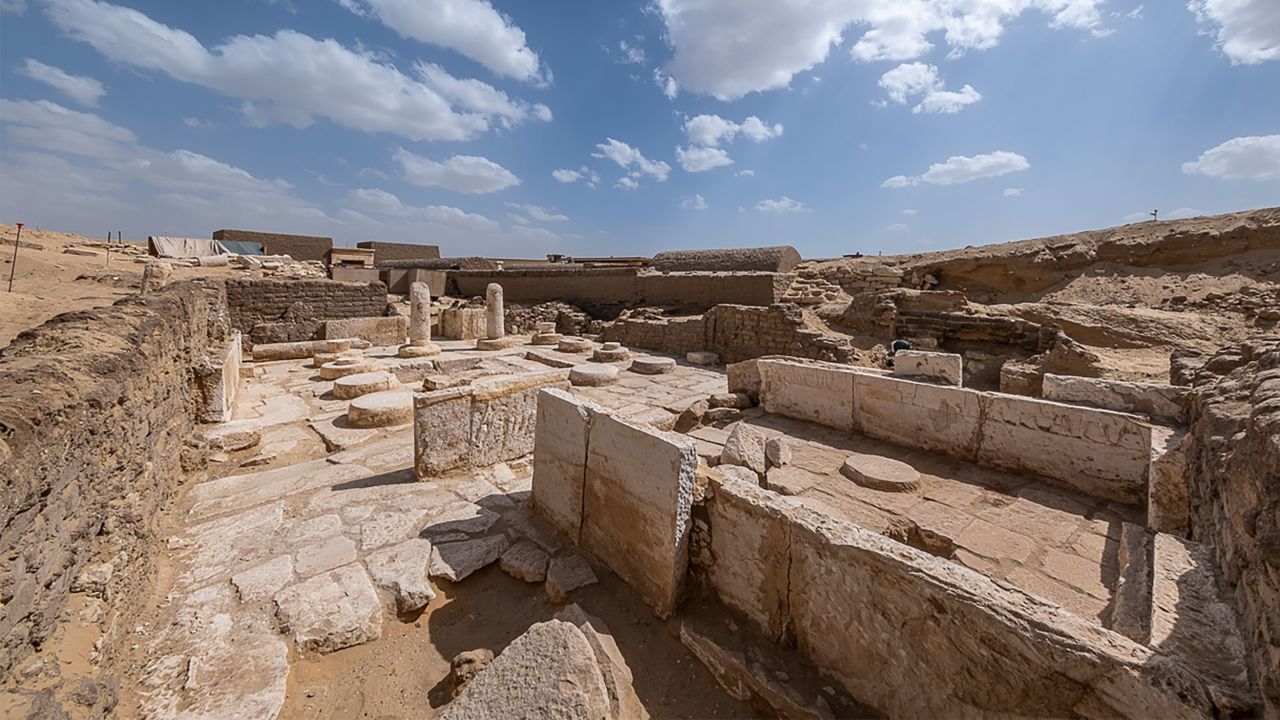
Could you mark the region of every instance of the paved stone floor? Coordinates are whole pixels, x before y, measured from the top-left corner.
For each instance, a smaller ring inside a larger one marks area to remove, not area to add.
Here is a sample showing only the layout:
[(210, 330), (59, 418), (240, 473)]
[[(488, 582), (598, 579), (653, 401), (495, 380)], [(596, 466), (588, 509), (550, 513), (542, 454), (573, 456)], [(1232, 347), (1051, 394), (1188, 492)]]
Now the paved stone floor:
[[(744, 420), (772, 435), (787, 435), (793, 447), (793, 463), (769, 471), (766, 482), (773, 490), (797, 497), (816, 508), (959, 563), (1058, 604), (1084, 618), (1106, 624), (1118, 573), (1119, 538), (1123, 522), (1143, 523), (1140, 510), (1058, 488), (1036, 479), (985, 468), (936, 453), (849, 435), (825, 427), (751, 411)], [(840, 473), (840, 467), (851, 451), (879, 455), (907, 463), (921, 473), (921, 490), (905, 493), (887, 492), (860, 486)], [(693, 431), (703, 454), (716, 454), (733, 427), (723, 429), (703, 428)]]
[[(251, 450), (214, 453), (205, 479), (190, 487), (178, 505), (179, 518), (168, 541), (171, 581), (151, 624), (138, 627), (139, 654), (147, 659), (138, 706), (149, 717), (275, 717), (285, 703), (293, 653), (308, 656), (404, 633), (394, 619), (399, 604), (419, 602), (435, 593), (422, 568), (443, 561), (459, 572), (517, 543), (551, 557), (551, 566), (572, 566), (575, 551), (533, 513), (528, 501), (532, 465), (525, 459), (425, 482), (414, 479), (412, 425), (373, 429), (353, 428), (344, 421), (348, 402), (332, 397), (332, 381), (322, 381), (308, 359), (251, 365), (253, 377), (245, 381), (234, 411), (234, 426), (261, 430), (262, 442)], [(722, 372), (682, 366), (670, 375), (647, 376), (624, 372), (616, 385), (582, 390), (591, 400), (637, 416), (687, 398), (726, 390)], [(528, 346), (478, 354), (471, 343), (444, 341), (445, 353), (430, 360), (482, 359), (470, 374), (501, 374), (546, 371), (548, 364), (524, 358)], [(420, 361), (396, 359), (395, 348), (375, 348), (365, 353), (390, 370)], [(590, 355), (569, 355), (539, 348), (540, 354), (562, 364), (588, 362)], [(713, 713), (721, 699), (710, 677), (702, 678), (714, 702), (699, 711)], [(725, 712), (740, 715), (744, 709), (730, 699)], [(419, 380), (405, 385), (418, 390)]]

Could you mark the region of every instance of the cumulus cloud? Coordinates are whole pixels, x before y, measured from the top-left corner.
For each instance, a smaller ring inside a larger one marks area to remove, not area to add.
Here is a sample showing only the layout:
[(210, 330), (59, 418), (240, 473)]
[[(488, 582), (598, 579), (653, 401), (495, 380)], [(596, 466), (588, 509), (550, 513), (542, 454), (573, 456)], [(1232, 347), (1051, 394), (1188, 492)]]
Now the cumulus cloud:
[(374, 17), (403, 37), (451, 49), (479, 63), (498, 75), (539, 84), (545, 80), (538, 55), (528, 47), (525, 33), (506, 16), (498, 11), (486, 0), (339, 0), (344, 7), (357, 13)]
[(1236, 137), (1204, 152), (1194, 161), (1182, 164), (1182, 171), (1188, 174), (1199, 173), (1212, 177), (1227, 179), (1280, 180), (1280, 135)]
[(809, 209), (802, 203), (785, 196), (775, 199), (765, 199), (760, 201), (755, 205), (755, 209), (760, 212), (781, 213), (788, 213), (805, 212)]
[(1187, 6), (1196, 16), (1200, 23), (1209, 27), (1219, 49), (1235, 64), (1255, 64), (1270, 60), (1280, 60), (1280, 4), (1272, 0), (1190, 0)]
[(200, 85), (227, 96), (243, 100), (242, 112), (252, 124), (284, 123), (307, 128), (318, 115), (357, 130), (392, 133), (414, 140), (469, 140), (487, 131), (494, 120), (508, 127), (526, 118), (547, 119), (550, 112), (543, 106), (520, 106), (524, 115), (498, 104), (500, 92), (475, 81), (456, 81), (441, 70), (431, 70), (422, 78), (410, 77), (368, 50), (347, 48), (333, 39), (318, 40), (293, 30), (281, 30), (273, 36), (236, 34), (210, 50), (187, 32), (161, 24), (138, 11), (95, 0), (46, 0), (46, 10), (52, 23), (68, 36), (88, 44), (109, 60), (132, 67), (163, 72), (180, 81)]
[(619, 49), (622, 54), (622, 59), (624, 63), (644, 65), (646, 62), (646, 56), (643, 49), (629, 44), (624, 39), (619, 42)]
[(921, 101), (913, 107), (913, 113), (954, 113), (982, 99), (981, 94), (967, 84), (959, 91), (945, 91), (945, 82), (940, 79), (936, 66), (917, 62), (902, 64), (884, 73), (877, 83), (887, 91), (889, 100), (897, 104), (906, 104), (910, 98), (919, 97)]
[(756, 116), (750, 116), (741, 123), (736, 123), (716, 115), (702, 114), (689, 119), (685, 123), (684, 130), (690, 142), (706, 146), (717, 146), (722, 141), (732, 141), (740, 135), (755, 142), (761, 142), (768, 139), (775, 138), (783, 134), (784, 129), (781, 123), (769, 125)]
[(524, 211), (530, 217), (540, 222), (562, 222), (570, 220), (568, 216), (542, 207), (537, 205), (527, 204), (507, 203), (508, 207)]
[(605, 143), (597, 144), (598, 153), (593, 153), (593, 157), (611, 160), (621, 167), (628, 170), (628, 174), (614, 186), (626, 189), (636, 189), (639, 185), (639, 177), (648, 176), (659, 182), (667, 181), (671, 168), (665, 161), (654, 161), (647, 158), (637, 149), (625, 143), (612, 138), (607, 138)]
[(734, 162), (723, 149), (712, 147), (698, 147), (677, 147), (675, 151), (678, 160), (685, 171), (690, 172), (702, 172), (711, 170), (715, 168), (730, 165)]
[(802, 2), (778, 2), (774, 0), (657, 0), (657, 9), (665, 24), (674, 55), (664, 69), (685, 89), (729, 101), (750, 93), (788, 87), (793, 77), (825, 61), (831, 48), (844, 42), (844, 31), (855, 25), (864, 29), (850, 49), (853, 58), (860, 61), (905, 61), (921, 57), (935, 46), (928, 36), (941, 31), (952, 55), (995, 47), (1008, 23), (1032, 7), (1049, 16), (1050, 27), (1082, 29), (1105, 35), (1099, 8), (1106, 0), (837, 0), (806, 0)]
[(506, 168), (484, 157), (456, 155), (443, 162), (439, 162), (415, 154), (400, 147), (392, 157), (400, 164), (404, 179), (411, 184), (426, 187), (439, 187), (471, 194), (496, 192), (519, 184), (520, 180)]
[(680, 208), (695, 210), (702, 210), (706, 209), (710, 206), (700, 194), (696, 194), (691, 197), (686, 198), (681, 201)]
[(953, 156), (944, 162), (931, 164), (926, 172), (918, 176), (894, 176), (883, 182), (881, 188), (902, 188), (917, 185), (922, 182), (939, 185), (950, 185), (964, 183), (979, 179), (1003, 175), (1028, 169), (1030, 165), (1026, 158), (1016, 153), (1005, 151), (998, 151), (990, 153), (973, 156)]
[(573, 183), (581, 180), (586, 185), (591, 188), (595, 188), (601, 179), (599, 174), (595, 170), (591, 169), (584, 165), (579, 170), (565, 169), (557, 169), (552, 172), (553, 178), (562, 183)]
[(744, 169), (734, 172), (735, 176), (744, 177), (752, 177), (755, 175), (755, 171), (751, 169)]
[(96, 108), (101, 98), (107, 93), (102, 83), (90, 77), (69, 74), (61, 69), (38, 61), (28, 57), (23, 64), (17, 69), (18, 73), (54, 88), (78, 104)]
[(1023, 188), (1015, 187), (1004, 188), (1003, 193), (1002, 193), (1004, 197), (1014, 197), (1023, 195), (1024, 190)]

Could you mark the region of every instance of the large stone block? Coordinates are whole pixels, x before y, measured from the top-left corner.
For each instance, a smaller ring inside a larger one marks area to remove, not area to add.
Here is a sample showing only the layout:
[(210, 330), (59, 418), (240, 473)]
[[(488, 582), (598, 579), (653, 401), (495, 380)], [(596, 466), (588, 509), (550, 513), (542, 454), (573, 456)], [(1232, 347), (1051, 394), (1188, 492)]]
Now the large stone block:
[(1145, 501), (1148, 467), (1151, 460), (1151, 428), (1137, 416), (998, 393), (986, 393), (983, 398), (984, 406), (981, 442), (977, 460), (982, 464), (1035, 474), (1092, 495), (1131, 504), (1141, 504)]
[(325, 338), (361, 338), (376, 346), (392, 346), (404, 343), (408, 332), (408, 319), (400, 314), (391, 316), (377, 317), (351, 318), (325, 321)]
[(757, 366), (760, 376), (760, 400), (767, 412), (846, 430), (854, 430), (854, 371), (832, 366), (800, 364), (783, 361), (758, 361)]
[(486, 332), (486, 316), (484, 307), (466, 307), (442, 310), (440, 316), (440, 332), (441, 336), (448, 339), (463, 340), (483, 338)]
[(863, 434), (907, 446), (927, 448), (962, 458), (972, 459), (976, 453), (981, 424), (981, 394), (971, 390), (942, 386), (867, 373), (856, 374), (854, 397), (856, 425)]
[(963, 384), (963, 359), (961, 355), (948, 353), (917, 351), (899, 351), (893, 357), (894, 364), (893, 371), (894, 376), (908, 377), (941, 383), (958, 387)]
[(1092, 378), (1044, 374), (1042, 392), (1044, 399), (1063, 402), (1078, 403), (1111, 410), (1146, 414), (1155, 419), (1181, 423), (1186, 421), (1187, 388), (1164, 384), (1129, 382)]
[(504, 378), (488, 378), (475, 381), (473, 385), (470, 425), (470, 462), (472, 466), (481, 467), (526, 455), (534, 450), (534, 430), (536, 419), (537, 395), (540, 389), (550, 387), (567, 390), (569, 386), (566, 371), (548, 371)]
[(576, 542), (580, 536), (582, 516), (582, 501), (586, 472), (588, 433), (590, 414), (584, 403), (573, 398), (569, 393), (556, 389), (543, 389), (538, 393), (532, 485), (533, 504), (544, 516)]
[(240, 373), (242, 350), (241, 333), (233, 332), (230, 340), (213, 355), (200, 360), (196, 365), (193, 373), (196, 385), (197, 414), (200, 420), (207, 423), (218, 423), (230, 421), (240, 385)]
[(471, 387), (462, 387), (414, 394), (415, 472), (420, 479), (433, 477), (448, 471), (466, 466), (470, 457)]
[(661, 618), (673, 613), (683, 589), (688, 560), (687, 546), (697, 457), (694, 443), (687, 438), (635, 425), (604, 414), (594, 414), (590, 424), (581, 536), (583, 546), (635, 588)]
[(1186, 537), (1191, 529), (1190, 516), (1190, 493), (1186, 452), (1190, 440), (1187, 433), (1161, 426), (1152, 426), (1151, 459), (1148, 474), (1147, 501), (1147, 526), (1154, 530)]

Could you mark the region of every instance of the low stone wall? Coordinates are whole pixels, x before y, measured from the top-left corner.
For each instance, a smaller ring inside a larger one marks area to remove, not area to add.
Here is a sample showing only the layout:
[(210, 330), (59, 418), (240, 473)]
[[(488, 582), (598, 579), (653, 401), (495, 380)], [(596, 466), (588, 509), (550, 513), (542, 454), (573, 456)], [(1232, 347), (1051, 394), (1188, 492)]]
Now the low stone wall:
[(408, 319), (401, 314), (381, 317), (359, 317), (325, 321), (323, 325), (323, 335), (327, 339), (361, 338), (376, 346), (393, 346), (403, 344), (408, 336)]
[(329, 253), (333, 246), (332, 238), (324, 237), (262, 232), (228, 229), (214, 231), (212, 238), (216, 240), (253, 242), (262, 244), (266, 255), (288, 255), (297, 261), (314, 260), (327, 262)]
[(1280, 337), (1274, 334), (1224, 349), (1212, 357), (1194, 374), (1189, 414), (1190, 430), (1186, 450), (1191, 498), (1191, 538), (1214, 548), (1225, 582), (1238, 607), (1267, 717), (1280, 717), (1280, 543)]
[(650, 264), (653, 269), (663, 273), (678, 272), (761, 272), (790, 273), (801, 261), (800, 253), (790, 246), (772, 246), (752, 248), (721, 248), (690, 250), (666, 251), (656, 254)]
[(385, 315), (386, 309), (386, 287), (381, 283), (344, 283), (327, 280), (230, 279), (225, 282), (228, 314), (231, 326), (245, 334), (250, 344), (288, 342), (317, 339), (324, 320)]
[(504, 376), (480, 379), (468, 386), (414, 394), (415, 472), (420, 479), (428, 479), (448, 472), (474, 467), (484, 467), (533, 453), (538, 390), (548, 387), (568, 389), (567, 371), (556, 370), (517, 376)]
[(718, 304), (770, 305), (780, 300), (789, 282), (788, 276), (771, 273), (683, 273), (663, 274), (639, 271), (634, 268), (546, 268), (495, 271), (473, 270), (449, 271), (449, 283), (461, 297), (483, 296), (487, 285), (493, 281), (503, 286), (506, 301), (531, 302), (561, 301), (588, 309), (600, 309), (651, 306), (669, 307), (688, 312), (702, 312)]
[(1177, 423), (1185, 423), (1189, 392), (1187, 388), (1165, 384), (1130, 382), (1050, 374), (1046, 373), (1043, 379), (1042, 394), (1045, 399), (1063, 402), (1077, 403), (1124, 412), (1146, 414), (1154, 419)]
[(838, 263), (820, 264), (801, 268), (796, 272), (800, 277), (808, 279), (821, 279), (838, 286), (850, 295), (879, 292), (900, 287), (904, 281), (904, 275), (902, 270), (875, 259), (862, 259)]
[(695, 474), (698, 460), (692, 439), (618, 419), (602, 408), (577, 400), (567, 393), (548, 390), (539, 393), (532, 492), (535, 508), (640, 593), (661, 618), (673, 614), (683, 592), (688, 562), (688, 545)]
[(1133, 415), (1011, 395), (923, 383), (845, 367), (769, 360), (757, 363), (761, 379), (760, 401), (768, 412), (814, 422), (897, 443), (921, 447), (989, 466), (1029, 473), (1088, 494), (1131, 504), (1145, 504), (1152, 453), (1152, 425)]
[(709, 350), (718, 354), (723, 362), (730, 363), (772, 354), (848, 363), (854, 358), (854, 351), (847, 341), (806, 328), (799, 308), (787, 302), (764, 307), (741, 305), (717, 305), (700, 317), (646, 319), (642, 318), (623, 318), (605, 326), (603, 340), (620, 342), (625, 345), (679, 355), (695, 351)]
[[(85, 590), (112, 601), (112, 612), (128, 613), (134, 589), (148, 581), (152, 568), (148, 554), (160, 508), (183, 480), (179, 457), (192, 429), (197, 407), (193, 369), (208, 356), (209, 348), (226, 348), (229, 338), (221, 284), (185, 282), (145, 296), (127, 298), (110, 307), (64, 314), (18, 336), (0, 358), (0, 480), (6, 492), (0, 515), (0, 549), (5, 559), (0, 575), (0, 674), (10, 678), (16, 663), (47, 641), (60, 621), (71, 588), (87, 567), (95, 566), (94, 582), (81, 584)], [(132, 624), (113, 624), (119, 633)], [(80, 686), (67, 674), (68, 688)]]
[(713, 474), (708, 508), (711, 561), (708, 576), (712, 590), (768, 637), (789, 642), (857, 699), (892, 717), (1042, 717), (1189, 718), (1213, 714), (1208, 688), (1184, 668), (1119, 635), (1078, 618), (1060, 608), (972, 570), (812, 510), (750, 482)]

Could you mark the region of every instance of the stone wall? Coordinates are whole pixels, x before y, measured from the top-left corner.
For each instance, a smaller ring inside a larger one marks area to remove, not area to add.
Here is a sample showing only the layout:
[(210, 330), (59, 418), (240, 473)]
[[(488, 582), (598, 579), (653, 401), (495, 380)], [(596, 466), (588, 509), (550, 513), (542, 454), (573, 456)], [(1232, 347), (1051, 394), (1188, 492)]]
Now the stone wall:
[(781, 303), (765, 307), (736, 305), (717, 305), (700, 317), (682, 318), (623, 318), (605, 326), (603, 340), (620, 342), (625, 345), (679, 355), (694, 351), (707, 350), (717, 353), (723, 362), (729, 363), (774, 354), (846, 363), (854, 360), (854, 351), (847, 341), (806, 328), (799, 308), (793, 304)]
[(320, 338), (323, 320), (386, 315), (386, 287), (381, 283), (344, 283), (327, 280), (293, 280), (233, 279), (226, 281), (227, 306), (232, 327), (242, 332), (250, 342), (245, 344), (290, 342)]
[(297, 261), (314, 260), (327, 262), (329, 253), (333, 246), (332, 238), (324, 237), (262, 232), (228, 229), (214, 231), (212, 238), (216, 240), (256, 242), (263, 245), (265, 255), (288, 255)]
[(202, 423), (216, 423), (230, 421), (241, 384), (240, 370), (243, 351), (241, 333), (232, 330), (230, 339), (220, 344), (214, 343), (209, 353), (198, 359), (192, 370), (196, 396), (196, 417)]
[(682, 597), (686, 575), (694, 480), (698, 459), (691, 439), (616, 418), (603, 408), (578, 401), (567, 393), (550, 390), (539, 393), (532, 498), (540, 512), (639, 592), (661, 618), (672, 614)]
[(657, 253), (649, 264), (653, 269), (663, 273), (678, 272), (757, 272), (790, 273), (801, 261), (801, 255), (791, 245), (753, 248), (732, 248), (668, 251)]
[(1031, 473), (1050, 481), (1095, 496), (1131, 504), (1145, 504), (1152, 460), (1152, 426), (1142, 418), (1134, 415), (1005, 394), (923, 383), (884, 375), (857, 368), (768, 360), (757, 363), (761, 379), (760, 400), (766, 411), (858, 433), (888, 441), (920, 447), (992, 467)]
[(213, 348), (224, 348), (229, 337), (221, 284), (186, 282), (146, 296), (126, 298), (107, 308), (63, 314), (19, 336), (0, 356), (0, 480), (6, 493), (0, 514), (0, 544), (5, 560), (0, 571), (0, 675), (10, 676), (15, 664), (45, 642), (57, 626), (71, 588), (88, 566), (96, 569), (92, 591), (110, 600), (114, 612), (127, 612), (134, 588), (147, 581), (151, 567), (147, 552), (161, 504), (172, 495), (182, 478), (179, 457), (193, 426), (197, 404), (192, 368)]
[(1181, 665), (1123, 637), (985, 575), (808, 508), (749, 482), (712, 473), (708, 510), (711, 556), (708, 581), (713, 591), (766, 636), (791, 644), (856, 698), (891, 717), (1043, 717), (1186, 718), (1210, 716), (1213, 710), (1207, 686)]
[(414, 413), (415, 471), (419, 479), (427, 479), (454, 471), (485, 466), (518, 458), (533, 452), (538, 390), (548, 387), (567, 389), (569, 385), (565, 369), (538, 373), (477, 379), (472, 385), (414, 394)]
[(403, 344), (408, 334), (409, 319), (401, 314), (381, 317), (360, 317), (329, 320), (324, 321), (323, 335), (327, 339), (359, 338), (367, 341), (376, 346), (393, 346)]
[(1192, 539), (1214, 546), (1225, 583), (1235, 597), (1268, 717), (1280, 717), (1280, 336), (1272, 335), (1222, 350), (1207, 361), (1193, 376), (1187, 456), (1191, 499)]
[(375, 263), (385, 261), (435, 259), (440, 258), (439, 246), (434, 245), (411, 243), (401, 243), (377, 241), (363, 241), (357, 243), (357, 248), (371, 249), (375, 250)]
[(900, 287), (903, 283), (903, 271), (893, 266), (872, 258), (868, 258), (839, 263), (825, 263), (802, 268), (797, 271), (799, 277), (807, 279), (820, 279), (837, 286), (851, 295), (862, 293), (875, 293)]
[(783, 295), (789, 282), (788, 276), (771, 273), (683, 273), (663, 274), (639, 271), (634, 268), (549, 268), (494, 271), (462, 270), (449, 272), (451, 291), (463, 297), (483, 296), (487, 285), (492, 282), (502, 284), (506, 301), (534, 302), (561, 301), (600, 313), (630, 307), (651, 306), (668, 307), (688, 312), (702, 312), (718, 304), (768, 305), (777, 302)]
[(1046, 399), (1064, 402), (1079, 403), (1118, 411), (1145, 414), (1155, 419), (1175, 423), (1185, 423), (1189, 392), (1186, 388), (1166, 384), (1118, 381), (1105, 379), (1058, 375), (1047, 373), (1043, 377), (1042, 396)]

